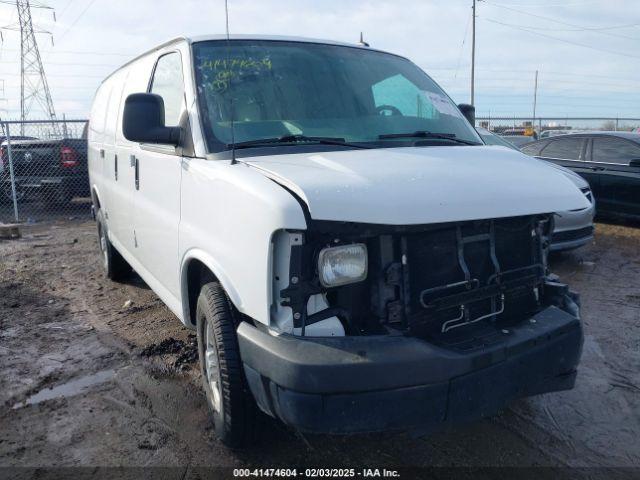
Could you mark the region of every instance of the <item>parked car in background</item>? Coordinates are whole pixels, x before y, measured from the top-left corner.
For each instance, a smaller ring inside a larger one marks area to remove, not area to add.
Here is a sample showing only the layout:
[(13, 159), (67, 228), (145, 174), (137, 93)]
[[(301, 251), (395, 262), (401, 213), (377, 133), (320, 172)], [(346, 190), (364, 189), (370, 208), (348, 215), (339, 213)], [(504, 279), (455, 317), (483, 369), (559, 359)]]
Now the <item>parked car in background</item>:
[(521, 147), (523, 145), (536, 141), (534, 137), (526, 135), (500, 135), (505, 139), (517, 147)]
[(640, 134), (628, 132), (592, 132), (566, 135), (543, 140), (521, 147), (523, 152), (568, 168), (585, 178), (591, 187), (598, 206), (598, 213), (636, 220), (640, 219)]
[(518, 152), (484, 145), (471, 123), (473, 106), (457, 106), (428, 75), (406, 58), (359, 45), (295, 38), (211, 36), (170, 41), (136, 58), (109, 76), (96, 92), (89, 130), (90, 178), (102, 260), (107, 276), (116, 280), (132, 267), (186, 325), (196, 330), (203, 385), (217, 435), (228, 445), (237, 446), (251, 439), (258, 409), (301, 431), (339, 434), (389, 430), (432, 431), (491, 415), (516, 398), (573, 388), (583, 336), (576, 296), (549, 274), (546, 259), (554, 212), (589, 207), (589, 202), (560, 171)]
[[(38, 199), (53, 204), (68, 203), (73, 197), (90, 197), (88, 178), (87, 151), (87, 140), (66, 138), (57, 140), (35, 139), (26, 139), (18, 137), (11, 137), (11, 151), (13, 162), (13, 172), (15, 180), (15, 188), (17, 200)], [(13, 195), (9, 167), (8, 169), (9, 155), (6, 139), (0, 146), (0, 194), (5, 201), (11, 200)]]
[[(564, 251), (574, 249), (590, 243), (594, 236), (594, 230), (595, 202), (589, 185), (584, 178), (567, 168), (557, 165), (551, 164), (563, 172), (589, 200), (590, 206), (586, 208), (560, 212), (556, 212), (551, 248), (554, 251)], [(503, 146), (517, 150), (518, 148), (505, 139), (483, 128), (475, 128), (487, 145)]]
[(557, 130), (543, 130), (540, 134), (538, 138), (541, 139), (560, 135), (564, 135), (572, 132), (571, 130), (561, 129)]

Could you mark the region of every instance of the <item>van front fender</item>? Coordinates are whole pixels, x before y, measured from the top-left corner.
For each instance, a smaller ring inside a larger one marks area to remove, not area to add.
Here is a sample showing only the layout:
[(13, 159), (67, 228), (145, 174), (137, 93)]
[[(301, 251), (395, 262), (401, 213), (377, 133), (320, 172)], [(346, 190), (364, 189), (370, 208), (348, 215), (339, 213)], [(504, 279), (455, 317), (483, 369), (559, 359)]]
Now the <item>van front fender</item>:
[(189, 295), (189, 281), (188, 270), (190, 265), (195, 261), (200, 262), (213, 276), (222, 286), (234, 306), (240, 311), (242, 311), (242, 301), (240, 296), (229, 276), (218, 262), (209, 254), (206, 251), (196, 248), (186, 251), (182, 259), (180, 273), (180, 279), (183, 315), (185, 325), (190, 326), (195, 326), (195, 320), (191, 315), (191, 303)]

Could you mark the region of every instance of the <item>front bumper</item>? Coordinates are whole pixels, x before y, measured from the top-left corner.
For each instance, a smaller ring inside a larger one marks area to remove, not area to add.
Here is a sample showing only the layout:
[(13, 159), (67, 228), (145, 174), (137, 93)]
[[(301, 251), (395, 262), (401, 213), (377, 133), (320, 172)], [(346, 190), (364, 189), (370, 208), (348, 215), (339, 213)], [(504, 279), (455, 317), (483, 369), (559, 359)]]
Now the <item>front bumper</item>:
[(248, 384), (256, 401), (263, 411), (302, 431), (320, 433), (351, 433), (394, 430), (408, 430), (425, 433), (494, 414), (514, 399), (552, 391), (571, 389), (575, 381), (576, 369), (582, 350), (583, 335), (580, 320), (552, 305), (527, 321), (502, 333), (490, 344), (483, 344), (465, 352), (442, 348), (414, 337), (396, 336), (375, 336), (320, 338), (303, 338), (286, 335), (274, 336), (245, 322), (238, 329), (239, 346)]
[(555, 217), (555, 225), (550, 248), (551, 251), (560, 251), (569, 250), (583, 246), (592, 241), (594, 237), (594, 227), (593, 222), (595, 214), (595, 204), (592, 203), (590, 207), (585, 209), (558, 213)]
[(594, 237), (594, 226), (589, 226), (583, 228), (558, 232), (554, 231), (550, 248), (551, 251), (566, 251), (581, 247), (593, 241)]

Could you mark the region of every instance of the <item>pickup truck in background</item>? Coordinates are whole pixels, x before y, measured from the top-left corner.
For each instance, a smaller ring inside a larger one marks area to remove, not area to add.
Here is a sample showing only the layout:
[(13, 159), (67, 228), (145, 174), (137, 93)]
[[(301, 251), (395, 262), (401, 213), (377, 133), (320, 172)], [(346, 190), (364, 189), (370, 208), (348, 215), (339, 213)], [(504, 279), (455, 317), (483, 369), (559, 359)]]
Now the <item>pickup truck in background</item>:
[[(74, 197), (90, 197), (88, 178), (87, 153), (87, 137), (79, 139), (67, 138), (54, 140), (46, 139), (11, 139), (11, 148), (17, 201), (34, 200), (39, 200), (52, 205), (69, 203)], [(12, 193), (7, 140), (0, 143), (0, 196), (3, 201), (12, 201)]]

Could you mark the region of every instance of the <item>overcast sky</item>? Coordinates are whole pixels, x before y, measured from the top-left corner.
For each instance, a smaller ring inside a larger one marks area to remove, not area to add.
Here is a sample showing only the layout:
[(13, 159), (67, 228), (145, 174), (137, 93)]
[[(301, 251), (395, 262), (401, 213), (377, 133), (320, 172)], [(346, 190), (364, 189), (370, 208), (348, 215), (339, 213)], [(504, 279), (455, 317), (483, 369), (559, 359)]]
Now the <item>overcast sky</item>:
[[(477, 5), (476, 105), (479, 115), (531, 115), (535, 70), (539, 70), (538, 114), (550, 116), (607, 116), (640, 117), (640, 0), (486, 0)], [(304, 36), (357, 42), (360, 30), (371, 46), (407, 56), (433, 77), (458, 102), (468, 102), (471, 52), (471, 0), (398, 0), (394, 1), (336, 0), (229, 0), (231, 32)], [(130, 58), (173, 36), (224, 32), (224, 0), (46, 0), (44, 4), (55, 9), (58, 19), (54, 23), (50, 9), (32, 9), (39, 29), (53, 32), (55, 47), (47, 35), (37, 36), (58, 117), (81, 118), (87, 116), (96, 87), (105, 76)], [(4, 41), (0, 47), (0, 99), (0, 116), (17, 118), (19, 114), (19, 33), (3, 30)], [(0, 26), (15, 24), (17, 17), (14, 6), (0, 2)]]

